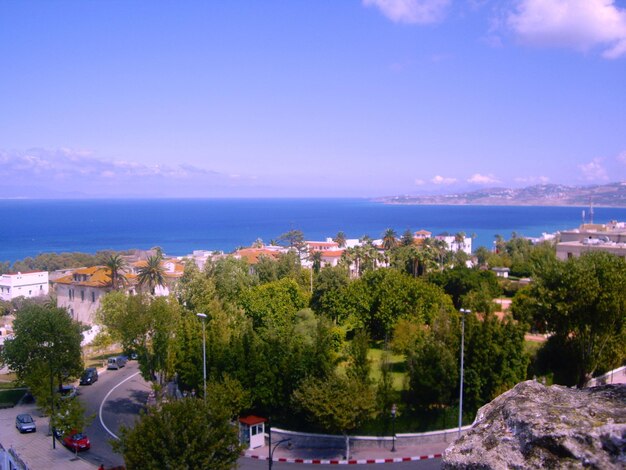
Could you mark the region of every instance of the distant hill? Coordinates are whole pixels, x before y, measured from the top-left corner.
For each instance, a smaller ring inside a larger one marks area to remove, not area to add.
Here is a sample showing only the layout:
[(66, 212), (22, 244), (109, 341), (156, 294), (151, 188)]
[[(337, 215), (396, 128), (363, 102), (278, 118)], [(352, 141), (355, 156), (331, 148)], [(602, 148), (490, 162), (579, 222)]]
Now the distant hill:
[(491, 188), (456, 194), (412, 196), (393, 196), (376, 199), (378, 201), (390, 204), (451, 205), (495, 205), (540, 206), (589, 206), (592, 202), (594, 206), (619, 207), (626, 207), (626, 182), (587, 186), (570, 186), (554, 184), (544, 184), (515, 189), (505, 188)]

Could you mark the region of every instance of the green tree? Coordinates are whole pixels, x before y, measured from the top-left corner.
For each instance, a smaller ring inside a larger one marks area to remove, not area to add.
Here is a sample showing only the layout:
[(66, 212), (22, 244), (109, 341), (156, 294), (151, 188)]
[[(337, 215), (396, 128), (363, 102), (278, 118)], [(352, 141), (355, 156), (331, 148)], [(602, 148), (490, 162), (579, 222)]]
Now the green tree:
[(493, 315), (485, 315), (480, 319), (473, 313), (466, 316), (465, 345), (464, 410), (468, 413), (472, 414), (481, 406), (498, 396), (526, 378), (529, 359), (524, 349), (524, 335), (526, 330), (525, 325), (516, 322), (509, 318), (501, 320)]
[(246, 261), (242, 259), (237, 259), (231, 256), (207, 263), (205, 270), (207, 274), (214, 282), (218, 297), (225, 302), (236, 303), (242, 295), (245, 292), (258, 283), (257, 279), (250, 274), (250, 267)]
[(366, 384), (370, 383), (369, 375), (371, 366), (368, 356), (370, 339), (366, 331), (362, 330), (358, 330), (355, 334), (348, 348), (348, 354), (349, 358), (346, 373), (348, 377)]
[(164, 404), (143, 414), (133, 428), (122, 427), (120, 441), (114, 444), (114, 449), (122, 454), (128, 470), (140, 469), (151, 470), (160, 470), (165, 468), (188, 469), (205, 469), (226, 470), (234, 467), (241, 451), (238, 441), (237, 428), (231, 424), (228, 410), (195, 398), (187, 398)]
[(314, 284), (314, 288), (311, 300), (311, 306), (314, 311), (331, 319), (336, 323), (344, 318), (345, 311), (343, 307), (344, 302), (343, 300), (344, 292), (349, 283), (349, 279), (347, 271), (340, 267), (333, 267), (327, 266), (321, 269)]
[(553, 333), (549, 347), (559, 346), (561, 350), (559, 355), (567, 357), (576, 368), (570, 376), (564, 377), (559, 373), (559, 380), (568, 385), (584, 386), (596, 370), (619, 364), (626, 356), (626, 274), (626, 260), (604, 252), (589, 252), (578, 258), (573, 258), (563, 262), (548, 263), (536, 274), (533, 284), (517, 293), (513, 309), (516, 318), (531, 319), (539, 330)]
[(150, 293), (154, 295), (157, 286), (163, 286), (165, 283), (165, 276), (164, 269), (161, 264), (162, 258), (158, 254), (148, 257), (146, 264), (138, 269), (138, 274), (137, 278), (140, 285), (148, 287)]
[(366, 419), (371, 415), (375, 405), (374, 391), (366, 384), (338, 374), (332, 374), (327, 378), (321, 381), (314, 378), (305, 379), (297, 390), (293, 394), (293, 401), (295, 405), (303, 410), (311, 421), (315, 423), (328, 432), (334, 433), (338, 432), (344, 434), (346, 445), (346, 458), (350, 459), (349, 439), (347, 433), (355, 429)]
[(8, 366), (17, 376), (18, 380), (31, 387), (40, 404), (50, 410), (51, 402), (50, 389), (59, 387), (66, 381), (79, 375), (83, 369), (81, 345), (82, 337), (80, 324), (72, 319), (67, 310), (54, 307), (46, 307), (34, 304), (27, 304), (24, 308), (17, 312), (13, 323), (14, 337), (6, 340), (0, 355), (0, 361)]
[(414, 244), (414, 235), (412, 231), (410, 229), (406, 229), (403, 233), (400, 240), (400, 246), (410, 246)]
[(305, 242), (304, 233), (300, 230), (294, 229), (282, 234), (278, 238), (279, 244), (295, 249), (299, 253), (303, 252), (305, 246)]
[(293, 279), (286, 278), (281, 280), (254, 287), (247, 292), (241, 298), (240, 303), (247, 314), (253, 321), (255, 327), (280, 327), (292, 324), (296, 313), (303, 308), (307, 306), (308, 300), (307, 296)]
[(425, 335), (422, 340), (418, 342), (413, 350), (409, 352), (407, 362), (409, 373), (409, 394), (412, 404), (419, 407), (427, 408), (432, 405), (450, 405), (455, 395), (455, 389), (458, 382), (458, 366), (454, 353), (455, 351), (429, 333)]

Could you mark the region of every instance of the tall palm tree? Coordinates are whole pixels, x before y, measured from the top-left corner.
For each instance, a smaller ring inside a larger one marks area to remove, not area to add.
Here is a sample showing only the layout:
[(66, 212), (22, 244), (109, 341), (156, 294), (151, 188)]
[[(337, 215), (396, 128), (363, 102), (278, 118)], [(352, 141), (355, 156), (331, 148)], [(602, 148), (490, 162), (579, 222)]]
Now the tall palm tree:
[(338, 244), (339, 248), (344, 248), (346, 245), (346, 237), (344, 232), (343, 231), (339, 231), (336, 236), (335, 235), (334, 241)]
[(112, 254), (105, 260), (105, 265), (110, 271), (111, 286), (113, 290), (117, 290), (126, 280), (125, 276), (127, 265), (126, 260), (119, 254)]
[(382, 246), (384, 250), (389, 250), (396, 247), (398, 243), (396, 231), (388, 227), (383, 235), (382, 242)]
[(150, 256), (146, 261), (146, 265), (138, 269), (138, 281), (140, 285), (145, 286), (147, 285), (153, 295), (157, 286), (164, 286), (164, 270), (161, 264), (162, 258), (158, 255)]

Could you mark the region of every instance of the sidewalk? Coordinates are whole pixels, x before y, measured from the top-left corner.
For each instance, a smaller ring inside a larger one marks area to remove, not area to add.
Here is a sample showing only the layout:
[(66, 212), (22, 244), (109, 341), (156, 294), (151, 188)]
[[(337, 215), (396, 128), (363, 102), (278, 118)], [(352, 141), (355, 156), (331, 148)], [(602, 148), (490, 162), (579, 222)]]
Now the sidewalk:
[[(392, 453), (391, 449), (371, 448), (351, 448), (351, 460), (344, 460), (344, 449), (307, 449), (299, 448), (289, 449), (283, 445), (276, 447), (273, 454), (274, 461), (315, 464), (336, 464), (347, 463), (356, 464), (410, 461), (440, 458), (449, 443), (441, 442), (399, 447)], [(245, 457), (263, 460), (268, 460), (268, 447), (267, 445), (255, 449), (245, 451)]]
[[(48, 435), (48, 418), (41, 417), (41, 413), (35, 405), (22, 405), (5, 409), (0, 409), (0, 442), (7, 451), (11, 447), (31, 470), (95, 470), (97, 466), (79, 458), (75, 460), (75, 454), (64, 446), (57, 440), (56, 449), (52, 449), (52, 437)], [(37, 427), (37, 431), (33, 433), (21, 434), (15, 427), (15, 416), (24, 413), (29, 413), (35, 420)]]

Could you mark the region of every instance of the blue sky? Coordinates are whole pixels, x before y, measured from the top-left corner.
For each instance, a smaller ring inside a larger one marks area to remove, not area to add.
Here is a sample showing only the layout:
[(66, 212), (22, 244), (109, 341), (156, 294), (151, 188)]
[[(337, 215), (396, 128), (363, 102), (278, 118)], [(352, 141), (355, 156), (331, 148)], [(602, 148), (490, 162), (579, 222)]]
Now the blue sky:
[(195, 1), (8, 1), (0, 2), (0, 197), (260, 197), (375, 196), (459, 191), (496, 186), (518, 187), (543, 182), (582, 185), (626, 180), (626, 0), (489, 0)]

